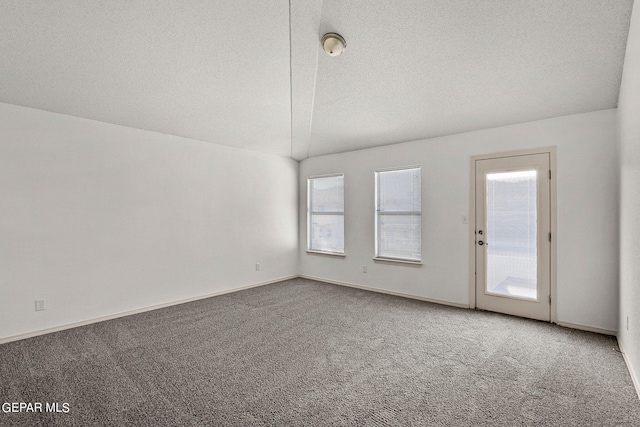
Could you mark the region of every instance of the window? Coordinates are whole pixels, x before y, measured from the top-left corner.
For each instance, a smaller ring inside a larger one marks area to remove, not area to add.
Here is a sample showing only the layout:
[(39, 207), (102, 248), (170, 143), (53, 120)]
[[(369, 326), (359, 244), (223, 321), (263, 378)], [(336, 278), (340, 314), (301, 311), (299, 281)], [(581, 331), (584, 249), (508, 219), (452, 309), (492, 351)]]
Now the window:
[(333, 175), (335, 176), (312, 177), (308, 179), (308, 250), (336, 254), (344, 254), (344, 175)]
[(376, 200), (375, 228), (376, 240), (376, 258), (393, 259), (412, 262), (421, 262), (421, 180), (420, 167), (414, 168), (380, 171), (375, 172)]

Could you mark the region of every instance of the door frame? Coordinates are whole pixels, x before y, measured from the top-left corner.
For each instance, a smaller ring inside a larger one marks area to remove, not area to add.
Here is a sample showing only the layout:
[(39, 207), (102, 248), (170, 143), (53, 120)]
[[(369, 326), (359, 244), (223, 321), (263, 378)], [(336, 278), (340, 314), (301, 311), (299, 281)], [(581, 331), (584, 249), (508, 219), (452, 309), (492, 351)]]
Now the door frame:
[(550, 184), (550, 227), (551, 231), (550, 266), (551, 308), (550, 323), (557, 323), (557, 217), (557, 154), (555, 145), (543, 147), (475, 155), (470, 157), (469, 198), (469, 237), (468, 241), (469, 247), (469, 308), (476, 309), (476, 240), (475, 231), (477, 230), (476, 223), (476, 161), (535, 154), (549, 154), (551, 175)]

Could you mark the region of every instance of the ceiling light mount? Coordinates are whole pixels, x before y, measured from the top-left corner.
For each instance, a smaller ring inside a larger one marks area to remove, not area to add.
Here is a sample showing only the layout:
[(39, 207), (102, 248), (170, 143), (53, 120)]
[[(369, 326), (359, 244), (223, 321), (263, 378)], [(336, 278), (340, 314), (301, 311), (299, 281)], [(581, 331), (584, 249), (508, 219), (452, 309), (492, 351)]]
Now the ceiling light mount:
[(331, 56), (337, 56), (343, 53), (346, 48), (346, 42), (344, 38), (340, 35), (336, 33), (328, 33), (323, 36), (321, 40), (321, 44), (325, 52)]

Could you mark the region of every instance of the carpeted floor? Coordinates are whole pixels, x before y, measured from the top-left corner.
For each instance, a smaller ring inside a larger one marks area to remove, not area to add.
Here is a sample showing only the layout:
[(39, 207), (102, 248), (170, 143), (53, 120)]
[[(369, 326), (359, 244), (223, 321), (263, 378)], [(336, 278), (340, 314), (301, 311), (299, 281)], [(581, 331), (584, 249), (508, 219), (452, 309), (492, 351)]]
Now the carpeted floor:
[[(43, 413), (0, 413), (0, 425), (53, 425), (76, 426), (101, 425), (273, 425), (280, 426), (321, 425), (422, 426), (579, 426), (640, 425), (640, 403), (621, 355), (615, 352), (615, 338), (497, 314), (460, 309), (300, 279), (288, 281), (25, 340), (0, 346), (0, 402), (42, 402)], [(69, 412), (45, 413), (45, 403), (68, 404)]]

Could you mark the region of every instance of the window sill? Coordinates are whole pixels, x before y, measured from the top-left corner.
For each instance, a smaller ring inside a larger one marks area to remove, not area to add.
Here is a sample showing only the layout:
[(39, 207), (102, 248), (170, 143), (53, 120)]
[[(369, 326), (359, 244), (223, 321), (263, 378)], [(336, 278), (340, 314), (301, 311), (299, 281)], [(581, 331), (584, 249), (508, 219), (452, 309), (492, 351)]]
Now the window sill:
[(402, 264), (416, 266), (420, 266), (422, 265), (422, 261), (416, 261), (403, 259), (393, 258), (377, 257), (373, 257), (374, 262), (380, 262), (398, 264)]
[(342, 253), (328, 252), (312, 250), (306, 250), (307, 255), (308, 254), (317, 255), (323, 255), (328, 256), (339, 257), (343, 258), (346, 257), (346, 254)]

